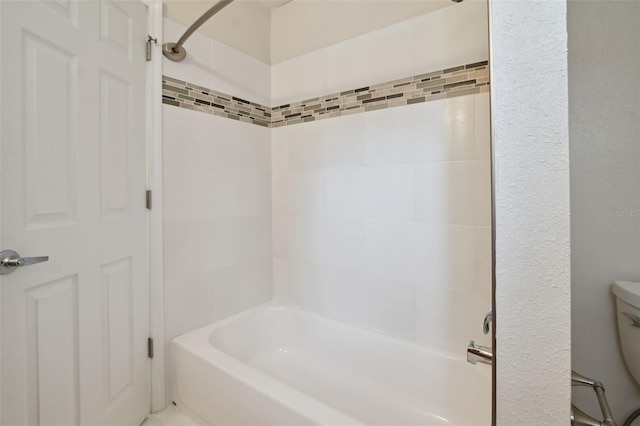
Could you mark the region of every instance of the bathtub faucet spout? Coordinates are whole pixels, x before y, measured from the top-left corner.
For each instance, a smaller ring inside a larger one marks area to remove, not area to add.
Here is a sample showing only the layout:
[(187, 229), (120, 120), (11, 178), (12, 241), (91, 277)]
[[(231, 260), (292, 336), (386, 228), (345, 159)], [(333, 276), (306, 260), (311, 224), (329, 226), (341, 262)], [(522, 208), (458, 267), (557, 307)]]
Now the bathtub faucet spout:
[(477, 345), (477, 347), (472, 339), (467, 349), (467, 361), (475, 365), (479, 362), (490, 365), (492, 365), (493, 357), (491, 348), (483, 346)]

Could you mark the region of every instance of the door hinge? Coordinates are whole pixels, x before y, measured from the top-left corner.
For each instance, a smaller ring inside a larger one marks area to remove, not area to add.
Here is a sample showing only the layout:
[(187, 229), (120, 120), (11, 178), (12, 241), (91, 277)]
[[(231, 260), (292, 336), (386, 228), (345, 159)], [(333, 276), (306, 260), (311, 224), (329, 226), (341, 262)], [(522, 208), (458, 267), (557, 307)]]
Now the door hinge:
[(152, 206), (152, 192), (151, 190), (147, 190), (145, 196), (145, 201), (146, 209), (151, 210)]
[(157, 38), (152, 38), (149, 34), (148, 37), (146, 44), (146, 60), (147, 62), (151, 61), (152, 57), (152, 48), (151, 44), (152, 42), (156, 44), (157, 44)]
[(148, 358), (153, 359), (154, 357), (154, 342), (153, 338), (148, 338), (147, 346), (148, 352)]

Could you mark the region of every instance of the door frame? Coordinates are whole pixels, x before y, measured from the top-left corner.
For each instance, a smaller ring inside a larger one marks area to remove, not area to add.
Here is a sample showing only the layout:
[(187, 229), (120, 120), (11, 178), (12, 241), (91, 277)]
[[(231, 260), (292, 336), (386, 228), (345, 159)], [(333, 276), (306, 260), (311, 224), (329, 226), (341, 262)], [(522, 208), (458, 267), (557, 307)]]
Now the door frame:
[(489, 91), (490, 96), (489, 107), (490, 147), (491, 211), (491, 306), (492, 318), (491, 329), (492, 355), (491, 374), (492, 378), (491, 395), (491, 425), (496, 426), (497, 418), (497, 396), (496, 389), (498, 356), (497, 352), (496, 331), (497, 318), (496, 311), (496, 212), (496, 186), (494, 133), (494, 124), (493, 119), (495, 96), (493, 85), (494, 72), (493, 67), (493, 62), (492, 11), (493, 0), (487, 0), (487, 22), (488, 36), (489, 80), (491, 83)]
[(150, 413), (155, 412), (165, 408), (165, 376), (163, 270), (163, 213), (162, 209), (163, 177), (162, 163), (163, 159), (162, 142), (162, 70), (163, 56), (161, 50), (163, 42), (163, 7), (162, 0), (138, 0), (147, 6), (147, 33), (157, 40), (151, 46), (151, 61), (147, 63), (146, 78), (147, 160), (147, 189), (152, 191), (152, 208), (147, 210), (148, 218), (148, 270), (149, 336), (155, 341), (153, 357), (149, 365)]

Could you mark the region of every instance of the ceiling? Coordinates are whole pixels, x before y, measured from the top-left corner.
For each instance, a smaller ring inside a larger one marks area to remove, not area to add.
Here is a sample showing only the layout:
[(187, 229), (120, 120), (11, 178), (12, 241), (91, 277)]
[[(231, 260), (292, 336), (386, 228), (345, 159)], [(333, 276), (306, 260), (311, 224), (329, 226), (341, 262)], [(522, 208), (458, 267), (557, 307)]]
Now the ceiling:
[[(198, 31), (269, 64), (277, 63), (420, 15), (453, 5), (450, 0), (236, 0), (203, 25)], [(164, 0), (164, 16), (185, 26), (189, 26), (216, 2), (212, 0)]]
[[(270, 64), (271, 40), (270, 27), (271, 4), (269, 0), (236, 0), (223, 9), (202, 25), (198, 31), (260, 60)], [(217, 1), (209, 0), (164, 0), (164, 16), (187, 27), (195, 21)]]

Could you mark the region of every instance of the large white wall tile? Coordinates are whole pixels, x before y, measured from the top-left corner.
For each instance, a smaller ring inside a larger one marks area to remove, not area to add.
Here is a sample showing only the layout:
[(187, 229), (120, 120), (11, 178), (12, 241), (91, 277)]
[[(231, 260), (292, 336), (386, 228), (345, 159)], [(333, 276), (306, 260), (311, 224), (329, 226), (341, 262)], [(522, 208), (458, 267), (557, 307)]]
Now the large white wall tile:
[(243, 264), (248, 262), (249, 252), (248, 230), (247, 227), (248, 220), (245, 218), (231, 218), (213, 221), (213, 235), (211, 243), (211, 256), (208, 260), (209, 267), (213, 269), (222, 269)]
[(219, 131), (216, 132), (217, 117), (212, 116), (208, 119), (203, 118), (200, 113), (163, 104), (163, 162), (168, 165), (173, 163), (199, 165), (209, 167), (217, 161), (217, 155), (222, 149), (221, 141), (225, 139), (219, 137)]
[(190, 110), (163, 105), (163, 158), (165, 163), (192, 164), (213, 167), (247, 168), (265, 170), (271, 170), (271, 140), (270, 129)]
[(437, 122), (431, 121), (431, 128), (435, 129), (444, 122), (445, 127), (444, 132), (437, 131), (437, 137), (444, 133), (445, 137), (445, 144), (450, 148), (448, 152), (449, 156), (446, 160), (457, 160), (474, 159), (476, 155), (476, 148), (475, 137), (476, 133), (475, 118), (475, 100), (476, 96), (465, 96), (448, 99), (441, 102), (444, 106), (443, 116), (438, 118)]
[(270, 129), (171, 106), (163, 106), (164, 225), (165, 331), (166, 341), (180, 334), (239, 311), (271, 299), (273, 290), (271, 264), (271, 158)]
[(405, 23), (390, 26), (325, 48), (320, 51), (323, 55), (326, 94), (333, 93), (410, 76), (413, 71), (413, 60), (412, 53), (413, 47), (412, 30), (411, 26)]
[(289, 130), (286, 135), (287, 136), (289, 157), (289, 169), (305, 169), (322, 168), (327, 162), (331, 155), (324, 143), (323, 133), (326, 126), (326, 120), (306, 123), (305, 126), (288, 126)]
[(490, 93), (483, 93), (475, 96), (475, 159), (491, 159), (491, 134), (490, 105)]
[(215, 121), (215, 127), (211, 131), (210, 136), (219, 146), (212, 164), (227, 167), (234, 167), (249, 168), (265, 170), (270, 170), (271, 153), (270, 152), (270, 136), (269, 129), (254, 125), (239, 122), (225, 118), (211, 116)]
[(411, 165), (386, 165), (382, 166), (373, 166), (366, 168), (366, 217), (371, 219), (390, 220), (413, 220), (415, 216), (415, 168)]
[(458, 350), (454, 346), (478, 335), (463, 324), (478, 321), (474, 316), (486, 314), (484, 299), (490, 297), (491, 281), (490, 181), (489, 144), (489, 104), (487, 95), (474, 95), (325, 120), (319, 123), (289, 126), (272, 131), (273, 193), (274, 200), (273, 247), (275, 262), (276, 297), (348, 322), (406, 339), (413, 339), (419, 325), (435, 315), (424, 311), (436, 306), (435, 312), (462, 312), (444, 328), (453, 330), (452, 336), (429, 335), (421, 324), (418, 341), (446, 350)]
[(325, 94), (323, 58), (321, 50), (303, 55), (271, 66), (271, 97), (272, 106), (277, 106), (306, 99), (310, 99)]
[[(211, 39), (197, 32), (196, 31), (187, 41), (184, 46), (187, 52), (185, 59), (179, 62), (175, 62), (168, 59), (163, 56), (163, 74), (167, 76), (185, 81), (211, 89)], [(187, 28), (165, 17), (163, 21), (164, 38), (165, 42), (177, 42)]]
[[(427, 279), (429, 275), (435, 273), (431, 268), (431, 259), (437, 254), (442, 238), (438, 241), (433, 239), (437, 236), (433, 227), (425, 224), (410, 222), (373, 221), (369, 219), (366, 223), (366, 237), (365, 256), (366, 268), (380, 277), (385, 279), (415, 282)], [(449, 263), (445, 263), (439, 267), (447, 268)]]
[(271, 176), (272, 186), (272, 216), (287, 215), (289, 214), (289, 204), (288, 200), (290, 196), (288, 193), (289, 189), (289, 178), (287, 170), (283, 171), (273, 171)]
[(362, 131), (366, 118), (366, 114), (354, 114), (331, 119), (330, 121), (324, 120), (319, 122), (324, 123), (323, 131), (320, 134), (321, 141), (323, 149), (323, 159), (325, 167), (349, 167), (363, 165), (365, 157), (365, 142), (366, 134)]
[[(438, 101), (397, 108), (375, 111), (365, 114), (365, 133), (366, 141), (365, 160), (366, 164), (385, 164), (410, 163), (428, 161), (430, 152), (429, 148), (432, 143), (445, 143), (444, 139), (441, 134), (435, 134), (442, 125), (440, 120), (435, 120), (433, 116), (439, 115)], [(429, 124), (432, 120), (440, 125), (434, 128), (434, 134), (428, 135)], [(427, 143), (429, 135), (434, 140)]]
[(205, 166), (175, 163), (166, 163), (163, 170), (164, 192), (164, 204), (163, 217), (166, 222), (210, 219), (213, 214), (213, 202), (211, 194), (211, 170)]
[[(488, 128), (482, 127), (476, 128), (476, 103), (475, 98), (484, 95), (473, 95), (422, 103), (399, 108), (385, 109), (364, 114), (366, 122), (366, 142), (365, 163), (371, 164), (417, 163), (435, 161), (467, 160), (477, 158), (476, 150), (483, 149), (480, 158), (488, 158), (488, 148), (483, 148), (488, 142), (488, 135), (480, 141), (476, 141), (476, 133), (483, 135)], [(488, 120), (488, 106), (480, 112), (480, 118)]]
[(272, 220), (272, 253), (274, 257), (289, 259), (293, 257), (293, 253), (295, 241), (297, 222), (298, 218), (294, 216), (273, 215)]
[(270, 260), (272, 256), (272, 220), (270, 215), (263, 217), (253, 217), (247, 218), (247, 222), (248, 258), (249, 261), (257, 261), (266, 259)]
[(296, 126), (291, 126), (289, 127), (271, 128), (271, 161), (272, 171), (276, 172), (279, 171), (286, 171), (289, 167), (289, 142), (287, 132)]
[(269, 217), (271, 210), (271, 203), (270, 172), (252, 169), (232, 168), (218, 168), (211, 171), (209, 181), (209, 190), (212, 201), (212, 217), (240, 217), (244, 216)]
[(491, 220), (491, 199), (486, 195), (491, 193), (490, 160), (478, 161), (436, 162), (416, 165), (416, 220), (430, 223), (443, 224), (490, 226)]
[(209, 309), (219, 319), (271, 300), (273, 295), (271, 278), (272, 274), (271, 259), (250, 262), (242, 265), (216, 271), (212, 275), (212, 303)]
[(328, 220), (324, 222), (323, 233), (325, 240), (326, 253), (324, 255), (325, 264), (329, 266), (357, 271), (363, 271), (365, 268), (365, 224), (363, 221), (341, 220)]
[(289, 178), (290, 212), (297, 215), (306, 216), (314, 216), (321, 215), (323, 211), (324, 201), (324, 195), (323, 193), (325, 174), (324, 170), (318, 169), (316, 170), (291, 170), (286, 174)]
[(460, 65), (488, 60), (488, 29), (487, 4), (483, 1), (467, 1), (455, 7), (446, 8), (359, 36), (277, 64), (272, 66), (272, 100), (274, 106), (330, 94)]
[(273, 277), (275, 296), (276, 300), (287, 303), (293, 304), (318, 312), (323, 312), (325, 295), (324, 284), (326, 281), (326, 268), (322, 266), (283, 259), (274, 258), (273, 268), (274, 267)]
[(164, 298), (171, 303), (165, 303), (164, 313), (165, 321), (165, 338), (170, 339), (204, 325), (214, 320), (215, 314), (212, 308), (214, 297), (213, 280), (212, 273), (205, 272), (189, 276), (180, 276), (174, 279), (164, 280)]
[(270, 93), (271, 89), (271, 66), (267, 64), (216, 40), (211, 40), (211, 88), (221, 92), (255, 102), (264, 105), (270, 105), (271, 99)]
[(295, 226), (291, 259), (302, 262), (311, 263), (318, 265), (325, 265), (327, 252), (327, 240), (325, 232), (325, 222), (321, 219), (317, 217), (298, 217)]
[(372, 186), (368, 179), (372, 174), (364, 167), (346, 167), (342, 168), (335, 168), (325, 169), (324, 186), (325, 213), (327, 217), (337, 219), (363, 220), (367, 216), (368, 208), (373, 204), (368, 201), (372, 199), (373, 193)]
[(454, 8), (446, 8), (415, 18), (411, 22), (414, 37), (413, 42), (414, 74), (416, 75), (433, 70), (444, 69), (458, 65), (472, 63), (485, 60), (489, 57), (488, 50), (488, 26), (487, 3), (483, 1), (467, 1), (459, 4)]
[(416, 302), (415, 331), (416, 341), (431, 347), (449, 351), (458, 355), (464, 352), (471, 339), (475, 340), (477, 344), (491, 346), (490, 335), (483, 335), (482, 328), (484, 317), (492, 305), (490, 292), (486, 291), (478, 293), (426, 285), (417, 285), (416, 290)]
[(336, 167), (344, 167), (364, 164), (364, 144), (365, 136), (362, 131), (362, 124), (365, 119), (364, 114), (356, 114), (333, 118), (329, 121), (322, 120), (306, 123), (302, 126), (288, 126), (272, 129), (272, 143), (274, 151), (273, 166), (274, 170), (301, 169)]
[(366, 268), (387, 279), (417, 282), (428, 282), (455, 288), (490, 288), (491, 261), (491, 235), (488, 228), (460, 226), (436, 225), (412, 222), (366, 221)]
[(412, 283), (384, 280), (380, 279), (369, 273), (340, 268), (327, 268), (325, 277), (326, 281), (324, 294), (325, 302), (324, 311), (327, 315), (382, 332), (411, 340), (414, 336), (414, 287)]
[[(221, 92), (265, 105), (270, 105), (271, 99), (271, 66), (257, 59), (197, 32), (190, 36), (184, 46), (188, 54), (182, 62), (175, 62), (163, 57), (163, 74), (172, 77)], [(165, 17), (164, 22), (164, 39), (168, 42), (176, 42), (187, 28)]]
[[(165, 281), (169, 281), (187, 277), (191, 275), (196, 274), (204, 269), (209, 270), (209, 266), (213, 253), (212, 241), (215, 236), (211, 220), (207, 220), (201, 221), (189, 220), (178, 222), (165, 222), (163, 228), (164, 258), (174, 260), (164, 262), (164, 277)], [(175, 259), (181, 259), (186, 257), (190, 265), (207, 265), (206, 267), (200, 268), (191, 268), (185, 269), (183, 264)]]

